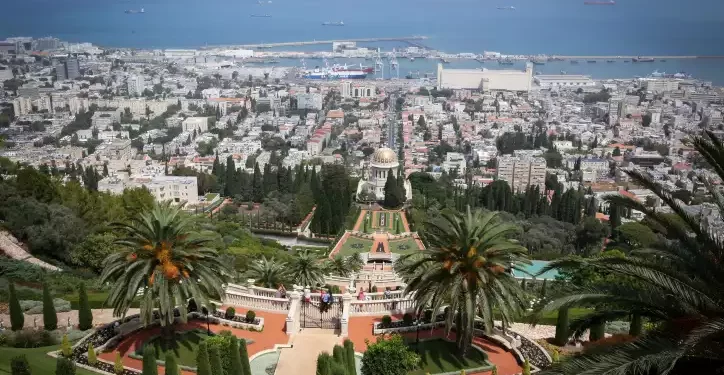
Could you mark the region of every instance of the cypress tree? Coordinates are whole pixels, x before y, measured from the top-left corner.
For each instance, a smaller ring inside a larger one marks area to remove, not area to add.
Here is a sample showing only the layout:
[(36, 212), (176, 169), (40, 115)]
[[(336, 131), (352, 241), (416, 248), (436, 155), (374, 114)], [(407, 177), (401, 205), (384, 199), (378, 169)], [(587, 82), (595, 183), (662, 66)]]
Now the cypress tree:
[(69, 358), (71, 357), (72, 353), (72, 347), (68, 338), (67, 335), (63, 335), (62, 341), (61, 344), (61, 352), (64, 357)]
[(317, 362), (316, 375), (331, 375), (331, 358), (328, 352), (323, 352), (318, 355)]
[(402, 203), (400, 195), (400, 190), (395, 177), (391, 170), (387, 173), (387, 179), (384, 188), (384, 199), (383, 203), (385, 207), (398, 207)]
[(347, 366), (346, 353), (343, 347), (339, 345), (335, 345), (333, 349), (333, 362), (332, 367), (333, 375), (335, 375), (334, 370), (335, 365), (340, 365), (345, 371), (346, 374), (347, 370)]
[(17, 331), (22, 329), (24, 325), (24, 315), (18, 300), (15, 290), (14, 284), (10, 281), (9, 288), (9, 307), (10, 313), (11, 327), (13, 331)]
[(544, 279), (541, 287), (540, 296), (541, 298), (545, 298), (546, 294), (546, 285), (547, 281), (548, 280)]
[(197, 375), (212, 375), (211, 370), (207, 343), (205, 341), (201, 341), (198, 346), (196, 361), (197, 367)]
[(151, 345), (145, 345), (143, 351), (143, 356), (142, 375), (157, 375), (158, 373), (156, 357), (155, 348)]
[(57, 317), (56, 312), (50, 292), (46, 282), (43, 285), (43, 315), (44, 329), (47, 331), (52, 331), (57, 329)]
[(253, 176), (252, 181), (252, 200), (255, 202), (261, 202), (264, 196), (263, 183), (260, 169), (258, 163), (255, 163)]
[(97, 362), (97, 357), (96, 352), (92, 343), (89, 343), (87, 351), (88, 351), (87, 356), (88, 363), (91, 365), (95, 365)]
[(218, 349), (218, 348), (214, 346), (209, 346), (211, 347), (207, 347), (211, 372), (212, 375), (224, 374), (223, 369), (221, 358), (221, 354)]
[(165, 370), (164, 374), (167, 375), (180, 375), (178, 367), (176, 358), (172, 351), (168, 351), (164, 356), (165, 360)]
[(228, 347), (228, 353), (227, 355), (231, 362), (231, 366), (230, 371), (227, 375), (252, 375), (250, 374), (245, 374), (242, 367), (239, 348), (238, 341), (237, 337), (232, 335), (230, 344)]
[(239, 350), (241, 363), (244, 375), (251, 375), (252, 373), (250, 367), (249, 359), (246, 340), (242, 339), (238, 342), (239, 346)]
[(344, 340), (345, 357), (347, 366), (348, 374), (355, 375), (356, 373), (354, 345), (352, 341), (348, 339)]
[(79, 284), (79, 309), (78, 313), (79, 325), (79, 329), (84, 331), (89, 329), (93, 327), (93, 319), (92, 312), (89, 305), (88, 298), (86, 290), (84, 283)]
[(569, 312), (567, 308), (560, 308), (558, 311), (557, 321), (556, 325), (555, 344), (559, 346), (563, 346), (567, 343), (569, 335)]
[(224, 195), (230, 197), (234, 196), (236, 192), (236, 185), (237, 181), (235, 181), (235, 176), (236, 170), (234, 161), (232, 155), (228, 155), (226, 162), (225, 176)]

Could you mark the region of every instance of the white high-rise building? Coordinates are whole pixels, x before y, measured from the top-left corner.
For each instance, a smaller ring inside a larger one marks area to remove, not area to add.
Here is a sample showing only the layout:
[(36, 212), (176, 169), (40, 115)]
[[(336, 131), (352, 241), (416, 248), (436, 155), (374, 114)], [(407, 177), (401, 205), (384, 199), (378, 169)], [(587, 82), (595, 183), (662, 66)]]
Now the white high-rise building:
[(182, 130), (185, 132), (193, 132), (195, 129), (198, 134), (208, 131), (208, 117), (189, 117), (182, 122)]
[(143, 77), (139, 76), (130, 76), (127, 80), (127, 88), (129, 96), (133, 97), (134, 96), (141, 96), (145, 88), (145, 83)]

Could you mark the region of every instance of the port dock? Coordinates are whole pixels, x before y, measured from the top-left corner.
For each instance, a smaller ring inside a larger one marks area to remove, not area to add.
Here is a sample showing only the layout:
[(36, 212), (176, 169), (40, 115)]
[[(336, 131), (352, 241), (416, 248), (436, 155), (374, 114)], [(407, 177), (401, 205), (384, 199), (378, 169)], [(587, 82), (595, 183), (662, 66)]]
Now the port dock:
[(350, 39), (320, 40), (307, 41), (287, 42), (268, 43), (249, 44), (222, 46), (209, 46), (204, 49), (219, 48), (232, 48), (255, 49), (261, 49), (281, 47), (296, 46), (315, 45), (351, 42), (357, 43), (364, 42), (386, 42), (391, 41), (408, 42), (427, 40), (428, 36), (407, 36), (403, 37), (364, 38)]

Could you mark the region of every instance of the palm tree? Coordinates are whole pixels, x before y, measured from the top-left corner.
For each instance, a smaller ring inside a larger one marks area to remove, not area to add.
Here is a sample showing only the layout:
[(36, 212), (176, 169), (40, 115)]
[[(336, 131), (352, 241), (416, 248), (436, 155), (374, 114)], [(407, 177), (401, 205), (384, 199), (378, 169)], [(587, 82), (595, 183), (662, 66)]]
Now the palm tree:
[(304, 286), (316, 286), (324, 283), (324, 263), (313, 253), (305, 250), (301, 252), (297, 252), (287, 265), (289, 274), (292, 280), (299, 285)]
[[(575, 357), (552, 368), (549, 372), (561, 374), (659, 374), (675, 373), (689, 374), (694, 367), (698, 373), (713, 373), (724, 368), (724, 269), (720, 266), (724, 260), (724, 242), (719, 231), (700, 218), (686, 210), (685, 205), (668, 190), (644, 172), (626, 170), (633, 182), (652, 191), (674, 214), (665, 213), (650, 207), (646, 203), (621, 195), (610, 196), (607, 201), (611, 204), (645, 213), (647, 224), (667, 238), (648, 248), (634, 251), (630, 257), (609, 259), (603, 258), (557, 261), (545, 269), (590, 266), (620, 279), (628, 279), (632, 282), (595, 285), (583, 288), (571, 284), (561, 296), (547, 302), (541, 311), (553, 310), (561, 307), (592, 306), (595, 311), (570, 323), (576, 335), (595, 324), (631, 316), (639, 320), (643, 317), (657, 324), (655, 328), (625, 344), (605, 346), (590, 353)], [(724, 180), (724, 145), (711, 133), (692, 138), (691, 143), (720, 178)], [(720, 216), (724, 214), (724, 197), (713, 185), (709, 179), (700, 175), (699, 179), (707, 187)]]
[(262, 258), (252, 263), (247, 272), (247, 276), (254, 279), (257, 284), (269, 288), (275, 288), (286, 281), (288, 274), (284, 264), (280, 262), (277, 262), (275, 258), (267, 258), (263, 255)]
[(332, 258), (326, 261), (325, 268), (326, 272), (330, 274), (339, 276), (344, 277), (348, 277), (351, 273), (348, 262), (346, 258), (340, 255), (337, 255)]
[(191, 218), (183, 214), (178, 207), (173, 207), (168, 203), (157, 203), (152, 208), (140, 213), (128, 223), (115, 223), (111, 225), (119, 231), (120, 237), (115, 243), (121, 246), (120, 250), (109, 256), (104, 262), (104, 268), (101, 275), (101, 283), (112, 285), (106, 303), (114, 308), (114, 316), (123, 316), (136, 299), (140, 300), (140, 310), (143, 323), (148, 325), (153, 319), (153, 310), (157, 309), (162, 326), (170, 329), (174, 319), (174, 308), (178, 307), (182, 321), (186, 316), (186, 301), (192, 297), (197, 303), (206, 304), (209, 297), (220, 298), (223, 294), (222, 286), (229, 278), (229, 272), (214, 250), (206, 247), (209, 240), (189, 231)]
[(497, 212), (472, 211), (468, 208), (466, 213), (443, 213), (439, 220), (427, 222), (423, 234), (429, 247), (420, 254), (409, 254), (400, 258), (394, 268), (407, 284), (405, 294), (411, 294), (420, 312), (427, 307), (436, 311), (444, 304), (449, 304), (449, 312), (446, 317), (446, 325), (448, 332), (454, 323), (456, 327), (456, 343), (462, 354), (466, 353), (472, 343), (475, 319), (479, 315), (482, 319), (487, 333), (492, 331), (494, 310), (498, 311), (505, 325), (524, 307), (524, 293), (509, 271), (528, 262), (526, 249), (509, 238), (518, 230), (516, 226), (499, 221)]
[(354, 253), (353, 255), (349, 256), (346, 260), (346, 262), (347, 266), (351, 273), (356, 273), (363, 269), (365, 263), (364, 262), (360, 253)]

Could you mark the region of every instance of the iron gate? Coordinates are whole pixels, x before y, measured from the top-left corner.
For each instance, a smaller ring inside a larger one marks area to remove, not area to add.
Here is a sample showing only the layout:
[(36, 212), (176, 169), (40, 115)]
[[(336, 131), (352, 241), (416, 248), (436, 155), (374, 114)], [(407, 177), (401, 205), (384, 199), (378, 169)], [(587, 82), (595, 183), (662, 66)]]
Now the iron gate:
[(334, 303), (324, 304), (317, 301), (306, 301), (302, 302), (301, 315), (301, 328), (339, 329), (341, 320), (342, 310), (342, 303), (335, 300)]

